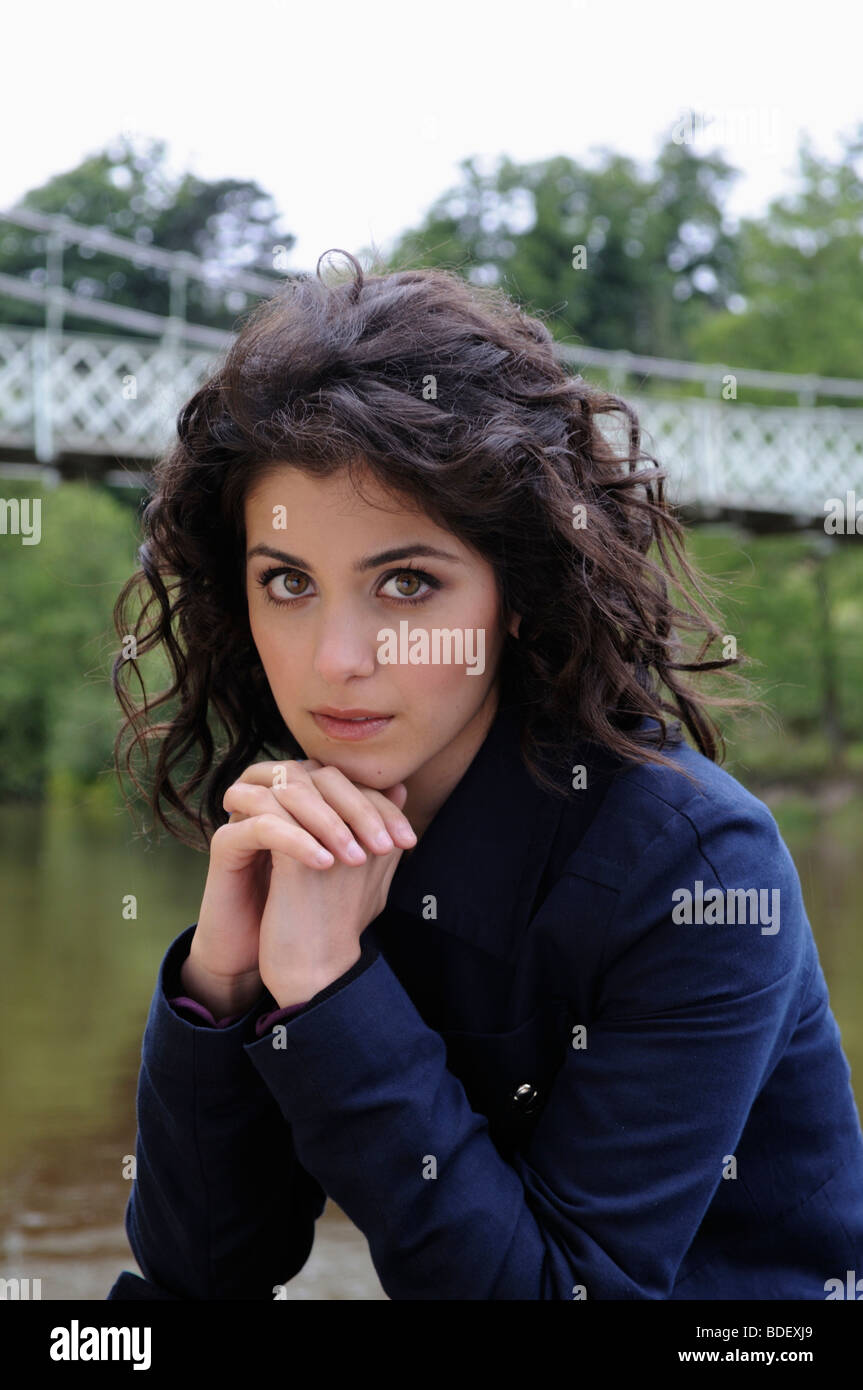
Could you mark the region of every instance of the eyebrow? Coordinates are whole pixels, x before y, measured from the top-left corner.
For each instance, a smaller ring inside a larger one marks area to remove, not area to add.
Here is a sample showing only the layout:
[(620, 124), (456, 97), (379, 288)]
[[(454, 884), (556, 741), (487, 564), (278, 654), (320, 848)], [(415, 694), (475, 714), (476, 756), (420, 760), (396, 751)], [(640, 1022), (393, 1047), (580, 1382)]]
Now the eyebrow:
[[(462, 560), (455, 555), (430, 545), (417, 543), (393, 548), (362, 558), (354, 564), (353, 569), (358, 572), (363, 572), (387, 563), (417, 556), (445, 559), (461, 564)], [(300, 557), (275, 548), (260, 544), (253, 547), (247, 552), (247, 561), (256, 556), (266, 556), (281, 560), (291, 567), (308, 571), (313, 568)]]

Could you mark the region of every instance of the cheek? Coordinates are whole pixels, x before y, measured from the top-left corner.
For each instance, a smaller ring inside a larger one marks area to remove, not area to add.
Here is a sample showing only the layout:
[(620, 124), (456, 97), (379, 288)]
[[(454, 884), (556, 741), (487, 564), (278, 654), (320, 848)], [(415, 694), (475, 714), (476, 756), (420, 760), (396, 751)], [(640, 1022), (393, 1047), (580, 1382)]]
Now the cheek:
[(424, 665), (405, 664), (387, 668), (396, 673), (396, 680), (400, 689), (414, 701), (414, 708), (420, 713), (423, 709), (423, 701), (427, 700), (426, 718), (428, 722), (435, 722), (439, 717), (437, 706), (439, 702), (459, 702), (463, 699), (469, 699), (481, 682), (480, 678), (467, 675), (465, 668), (443, 663), (435, 664), (430, 662)]
[(282, 630), (277, 623), (268, 622), (266, 616), (258, 613), (254, 619), (250, 618), (250, 629), (254, 643), (269, 683), (275, 696), (290, 689), (303, 665), (296, 642), (292, 642), (289, 650)]
[(423, 621), (411, 620), (413, 626), (431, 631), (434, 627), (472, 629), (471, 642), (464, 647), (471, 660), (461, 666), (445, 662), (421, 664), (399, 663), (383, 667), (387, 677), (403, 694), (425, 723), (436, 723), (446, 716), (447, 708), (456, 717), (482, 700), (495, 676), (503, 639), (499, 629), (499, 609), (495, 594), (484, 609), (475, 604), (471, 611), (459, 610), (458, 619), (453, 612)]

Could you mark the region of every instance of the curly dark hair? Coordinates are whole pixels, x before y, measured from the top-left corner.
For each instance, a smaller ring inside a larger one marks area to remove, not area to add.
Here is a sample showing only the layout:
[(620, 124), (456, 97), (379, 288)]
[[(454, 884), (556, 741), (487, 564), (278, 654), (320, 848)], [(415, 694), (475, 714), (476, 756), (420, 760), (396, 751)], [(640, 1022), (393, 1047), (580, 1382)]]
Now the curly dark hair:
[[(507, 634), (499, 671), (501, 702), (520, 709), (522, 759), (539, 784), (560, 792), (548, 763), (568, 761), (575, 737), (597, 744), (622, 760), (677, 765), (660, 750), (682, 739), (681, 720), (701, 754), (722, 763), (725, 740), (703, 705), (751, 706), (750, 699), (694, 692), (678, 673), (715, 671), (739, 684), (744, 677), (725, 671), (741, 658), (703, 659), (712, 642), (722, 639), (721, 620), (705, 579), (685, 553), (685, 532), (664, 496), (664, 471), (642, 447), (637, 415), (627, 402), (564, 370), (545, 322), (524, 312), (501, 288), (473, 286), (453, 270), (423, 268), (365, 273), (350, 253), (353, 275), (325, 282), (319, 273), (299, 277), (250, 310), (222, 363), (178, 412), (176, 443), (155, 463), (153, 492), (144, 509), (140, 567), (124, 586), (114, 608), (114, 626), (122, 640), (134, 633), (135, 657), (116, 656), (112, 684), (125, 714), (113, 748), (120, 785), (124, 765), (140, 792), (131, 754), (156, 740), (159, 754), (147, 797), (152, 811), (173, 836), (196, 846), (228, 818), (221, 801), (228, 786), (258, 757), (304, 756), (280, 716), (250, 633), (245, 588), (244, 500), (251, 483), (281, 460), (320, 476), (359, 465), (485, 557), (494, 568), (503, 613), (522, 615), (517, 639)], [(171, 665), (173, 683), (148, 702), (136, 658), (161, 645)], [(624, 438), (618, 450), (600, 427), (599, 417), (618, 413)], [(684, 662), (680, 629), (706, 634), (694, 659)], [(143, 584), (150, 588), (133, 628), (126, 606)], [(134, 667), (144, 702), (136, 706), (121, 680)], [(218, 747), (209, 722), (212, 708), (224, 734)], [(175, 826), (162, 803), (180, 813)], [(167, 705), (171, 717), (152, 720)]]

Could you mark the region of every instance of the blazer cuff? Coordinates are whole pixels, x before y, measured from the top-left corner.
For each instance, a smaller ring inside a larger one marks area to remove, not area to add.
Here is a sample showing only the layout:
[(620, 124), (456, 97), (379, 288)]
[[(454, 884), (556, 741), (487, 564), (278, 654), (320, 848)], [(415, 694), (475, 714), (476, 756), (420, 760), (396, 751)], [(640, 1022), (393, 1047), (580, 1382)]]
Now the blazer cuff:
[(179, 980), (181, 966), (188, 956), (197, 922), (184, 929), (171, 943), (160, 965), (145, 1032), (148, 1066), (172, 1074), (193, 1068), (199, 1082), (225, 1085), (235, 1078), (241, 1080), (247, 1078), (247, 1063), (243, 1053), (243, 1044), (256, 1040), (255, 1019), (263, 1012), (272, 1009), (276, 1001), (264, 990), (260, 999), (234, 1021), (222, 1020), (220, 1025), (211, 1026), (193, 1012), (186, 1018), (169, 1002), (184, 995)]
[(196, 1022), (199, 1018), (204, 1025), (217, 1028), (222, 1028), (230, 1025), (243, 1016), (240, 1014), (230, 1015), (217, 1020), (209, 1009), (189, 997), (180, 996), (171, 998), (168, 1001), (172, 1008), (182, 1016), (189, 1014), (193, 1016), (190, 1021)]
[(384, 956), (376, 951), (363, 970), (355, 967), (351, 983), (337, 981), (318, 995), (284, 1025), (285, 1034), (278, 1047), (273, 1036), (263, 1037), (242, 1047), (276, 1099), (289, 1122), (340, 1110), (405, 1064), (405, 1059), (434, 1052), (443, 1066), (446, 1052), (442, 1038), (428, 1027)]
[(258, 1018), (256, 1025), (256, 1036), (260, 1038), (270, 1031), (272, 1027), (290, 1018), (298, 1016), (340, 991), (366, 971), (379, 955), (378, 947), (370, 940), (363, 942), (361, 938), (361, 954), (359, 960), (340, 976), (315, 994), (310, 1000), (300, 1004), (279, 1009)]

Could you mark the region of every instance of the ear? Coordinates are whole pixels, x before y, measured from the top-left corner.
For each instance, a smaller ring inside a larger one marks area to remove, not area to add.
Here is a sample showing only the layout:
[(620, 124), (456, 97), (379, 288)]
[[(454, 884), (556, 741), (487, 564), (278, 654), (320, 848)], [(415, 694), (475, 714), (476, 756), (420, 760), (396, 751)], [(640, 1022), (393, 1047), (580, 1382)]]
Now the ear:
[(510, 620), (508, 626), (508, 630), (510, 634), (517, 638), (519, 634), (521, 619), (521, 615), (515, 613)]

